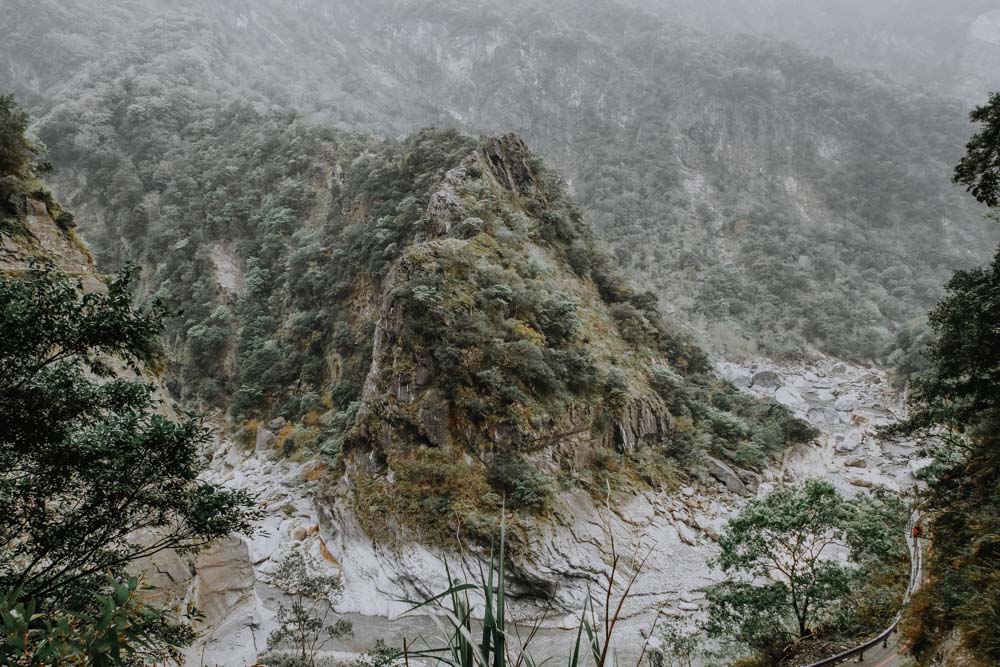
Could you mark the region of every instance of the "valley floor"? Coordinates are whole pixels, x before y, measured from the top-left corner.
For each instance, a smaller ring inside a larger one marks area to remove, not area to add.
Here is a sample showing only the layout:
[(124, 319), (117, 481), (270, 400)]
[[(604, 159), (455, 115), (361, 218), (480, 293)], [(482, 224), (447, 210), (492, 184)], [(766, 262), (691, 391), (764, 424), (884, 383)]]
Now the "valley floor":
[[(825, 359), (799, 366), (782, 366), (763, 360), (748, 364), (718, 363), (718, 372), (749, 393), (772, 396), (822, 432), (816, 443), (788, 451), (782, 462), (757, 479), (726, 480), (728, 473), (720, 469), (717, 484), (695, 484), (676, 496), (648, 493), (618, 499), (610, 516), (585, 493), (563, 493), (557, 501), (555, 526), (542, 532), (529, 560), (522, 564), (525, 575), (556, 586), (556, 605), (567, 610), (578, 609), (591, 586), (596, 590), (608, 559), (607, 536), (611, 530), (620, 553), (652, 548), (652, 554), (637, 582), (618, 634), (623, 660), (636, 659), (659, 609), (666, 616), (695, 620), (702, 612), (705, 588), (720, 577), (706, 563), (718, 552), (714, 537), (749, 494), (764, 494), (777, 483), (823, 476), (849, 496), (877, 486), (900, 489), (916, 484), (913, 474), (923, 463), (910, 444), (882, 444), (872, 438), (873, 427), (895, 421), (903, 407), (882, 371)], [(189, 653), (189, 663), (238, 667), (254, 664), (271, 631), (280, 595), (265, 583), (283, 553), (301, 548), (315, 567), (342, 574), (345, 590), (335, 609), (354, 624), (354, 636), (330, 643), (331, 656), (344, 659), (370, 648), (378, 638), (394, 644), (439, 633), (430, 617), (400, 616), (409, 606), (400, 600), (445, 590), (445, 557), (454, 571), (460, 565), (477, 572), (477, 560), (415, 545), (394, 551), (379, 548), (363, 532), (348, 508), (319, 506), (313, 499), (319, 462), (276, 460), (268, 449), (245, 451), (225, 438), (217, 440), (210, 474), (215, 481), (260, 493), (268, 513), (263, 522), (265, 533), (249, 541), (231, 540), (185, 564), (170, 555), (148, 569), (153, 582), (172, 589), (178, 598), (194, 604), (206, 615), (206, 635)], [(534, 645), (541, 656), (561, 654), (572, 643), (575, 613), (553, 614)], [(512, 605), (511, 617), (528, 619), (539, 613), (539, 607), (530, 601)], [(739, 485), (746, 489), (745, 496), (729, 490)]]

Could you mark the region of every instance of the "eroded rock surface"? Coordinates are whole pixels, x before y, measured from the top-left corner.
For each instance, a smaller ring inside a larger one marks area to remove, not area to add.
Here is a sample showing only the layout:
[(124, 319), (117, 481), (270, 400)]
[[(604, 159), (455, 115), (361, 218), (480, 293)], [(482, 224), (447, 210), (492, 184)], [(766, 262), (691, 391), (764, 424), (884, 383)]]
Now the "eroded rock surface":
[[(707, 564), (718, 551), (715, 538), (749, 495), (766, 495), (776, 483), (823, 476), (847, 494), (864, 493), (878, 485), (896, 489), (912, 484), (921, 464), (910, 443), (880, 444), (871, 436), (873, 427), (892, 421), (902, 409), (883, 372), (827, 360), (788, 368), (763, 361), (748, 365), (720, 363), (717, 370), (754, 394), (773, 396), (785, 389), (789, 407), (822, 432), (818, 442), (790, 450), (780, 464), (758, 476), (720, 461), (710, 469), (714, 482), (689, 485), (676, 494), (650, 493), (611, 496), (610, 508), (581, 491), (563, 493), (556, 501), (554, 522), (540, 529), (526, 555), (513, 564), (511, 615), (528, 619), (540, 613), (539, 597), (552, 598), (554, 610), (538, 640), (538, 651), (556, 653), (565, 647), (576, 621), (575, 613), (587, 595), (597, 593), (609, 569), (612, 538), (618, 554), (650, 553), (624, 612), (621, 647), (640, 646), (657, 610), (671, 617), (693, 618), (704, 612), (704, 589), (722, 576)], [(428, 625), (422, 617), (401, 616), (410, 606), (400, 600), (443, 590), (447, 585), (446, 558), (451, 569), (476, 574), (480, 564), (473, 553), (456, 554), (414, 543), (389, 549), (368, 537), (345, 500), (318, 500), (314, 473), (319, 462), (292, 463), (275, 457), (272, 439), (265, 434), (248, 450), (220, 439), (212, 456), (212, 480), (260, 493), (268, 513), (263, 525), (265, 532), (249, 541), (231, 541), (193, 561), (158, 564), (159, 574), (184, 591), (183, 600), (197, 600), (206, 613), (206, 637), (188, 653), (197, 665), (204, 650), (206, 664), (250, 666), (274, 627), (274, 613), (282, 595), (267, 585), (268, 575), (289, 549), (302, 550), (313, 568), (343, 575), (344, 591), (333, 607), (355, 622), (355, 636), (330, 644), (331, 653), (343, 657), (366, 650), (377, 636), (393, 639), (427, 632)], [(765, 372), (763, 383), (746, 381)]]

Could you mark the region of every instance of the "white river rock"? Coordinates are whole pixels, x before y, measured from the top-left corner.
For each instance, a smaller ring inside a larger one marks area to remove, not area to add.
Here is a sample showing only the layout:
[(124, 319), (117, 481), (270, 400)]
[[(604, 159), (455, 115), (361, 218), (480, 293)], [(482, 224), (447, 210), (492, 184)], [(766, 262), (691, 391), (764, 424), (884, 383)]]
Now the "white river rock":
[[(564, 492), (556, 499), (553, 522), (540, 528), (530, 555), (518, 562), (510, 612), (513, 617), (529, 618), (539, 613), (538, 593), (551, 596), (554, 609), (538, 639), (539, 651), (556, 653), (566, 647), (581, 601), (597, 592), (609, 569), (612, 537), (619, 554), (650, 553), (623, 614), (621, 646), (639, 646), (656, 613), (682, 618), (703, 613), (704, 589), (722, 577), (707, 564), (719, 552), (714, 540), (748, 495), (762, 497), (780, 480), (795, 482), (817, 477), (828, 479), (846, 494), (854, 495), (876, 486), (895, 488), (914, 483), (913, 474), (925, 463), (912, 459), (912, 443), (879, 444), (869, 433), (876, 425), (888, 423), (903, 410), (881, 371), (824, 359), (787, 368), (762, 359), (750, 364), (718, 363), (718, 372), (752, 394), (776, 398), (822, 432), (816, 443), (793, 447), (776, 467), (757, 477), (710, 458), (710, 473), (722, 482), (717, 487), (694, 484), (673, 495), (649, 493), (612, 497), (610, 512), (585, 492)], [(271, 437), (260, 433), (249, 452), (222, 438), (216, 442), (207, 479), (258, 493), (267, 513), (261, 524), (266, 531), (250, 539), (232, 539), (195, 559), (163, 559), (148, 570), (182, 602), (196, 601), (206, 610), (205, 635), (188, 652), (188, 663), (240, 667), (254, 664), (274, 626), (274, 615), (282, 594), (268, 587), (268, 575), (288, 549), (300, 549), (313, 569), (342, 575), (345, 590), (333, 606), (355, 623), (355, 637), (330, 643), (330, 655), (349, 656), (370, 646), (378, 636), (390, 640), (432, 631), (434, 626), (419, 616), (401, 616), (410, 606), (402, 601), (447, 587), (446, 558), (453, 572), (478, 573), (479, 562), (472, 551), (458, 554), (414, 544), (388, 550), (367, 537), (350, 508), (341, 500), (324, 505), (316, 500), (315, 461), (296, 464), (273, 457)]]

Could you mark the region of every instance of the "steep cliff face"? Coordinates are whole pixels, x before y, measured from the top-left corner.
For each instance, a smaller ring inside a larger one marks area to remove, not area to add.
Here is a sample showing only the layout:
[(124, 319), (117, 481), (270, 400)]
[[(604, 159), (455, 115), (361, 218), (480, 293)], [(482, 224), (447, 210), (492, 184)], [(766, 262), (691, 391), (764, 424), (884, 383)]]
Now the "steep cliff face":
[[(629, 455), (647, 447), (664, 456), (680, 428), (665, 399), (650, 386), (650, 375), (657, 370), (675, 377), (681, 394), (690, 382), (682, 374), (707, 372), (702, 353), (666, 329), (653, 309), (636, 309), (637, 296), (602, 265), (606, 260), (593, 247), (579, 217), (517, 136), (491, 139), (462, 158), (428, 191), (423, 232), (398, 254), (375, 293), (372, 357), (354, 422), (344, 440), (345, 461), (354, 475), (373, 475), (360, 485), (357, 504), (371, 531), (401, 530), (410, 521), (440, 538), (464, 524), (485, 537), (500, 508), (501, 495), (525, 484), (538, 484), (537, 494), (551, 493), (544, 476), (592, 470), (595, 457)], [(439, 502), (444, 522), (419, 516), (428, 502)], [(545, 511), (540, 497), (520, 508), (532, 512)], [(497, 466), (516, 461), (507, 480)], [(463, 486), (461, 504), (449, 495)], [(435, 462), (444, 464), (425, 480)], [(449, 488), (433, 489), (435, 478)]]
[(0, 271), (17, 274), (28, 270), (33, 262), (50, 262), (68, 274), (78, 276), (90, 286), (94, 286), (97, 279), (93, 259), (89, 251), (76, 234), (72, 226), (72, 217), (65, 214), (47, 191), (39, 189), (30, 192), (14, 190), (8, 192), (6, 188), (0, 187), (0, 194), (6, 195), (0, 203)]
[[(429, 195), (431, 235), (406, 249), (388, 272), (382, 288), (373, 348), (373, 361), (363, 392), (364, 410), (358, 422), (366, 426), (370, 415), (379, 415), (363, 440), (388, 448), (399, 438), (381, 430), (391, 423), (391, 431), (412, 431), (426, 444), (437, 447), (520, 448), (544, 447), (558, 441), (560, 433), (588, 433), (597, 445), (630, 452), (644, 439), (663, 439), (670, 419), (664, 402), (642, 379), (639, 371), (656, 363), (705, 366), (697, 351), (664, 341), (662, 350), (626, 341), (592, 277), (576, 273), (564, 258), (568, 239), (559, 238), (559, 225), (573, 226), (573, 211), (538, 184), (539, 174), (529, 166), (530, 152), (517, 136), (509, 136), (493, 140), (461, 161)], [(594, 400), (596, 386), (581, 374), (615, 364), (629, 372), (628, 395), (620, 417), (598, 426), (603, 401)], [(502, 370), (506, 378), (454, 377), (467, 369), (448, 357), (457, 352)], [(518, 413), (495, 420), (484, 417), (509, 399), (492, 393), (504, 379), (507, 388), (517, 388)], [(576, 376), (547, 378), (544, 370), (515, 366), (533, 362), (537, 350), (543, 353), (537, 360), (555, 370), (558, 352)], [(510, 340), (494, 349), (484, 327), (492, 324)], [(560, 394), (552, 403), (540, 398), (548, 393), (545, 383), (561, 383)], [(463, 394), (463, 388), (476, 394), (470, 401)]]

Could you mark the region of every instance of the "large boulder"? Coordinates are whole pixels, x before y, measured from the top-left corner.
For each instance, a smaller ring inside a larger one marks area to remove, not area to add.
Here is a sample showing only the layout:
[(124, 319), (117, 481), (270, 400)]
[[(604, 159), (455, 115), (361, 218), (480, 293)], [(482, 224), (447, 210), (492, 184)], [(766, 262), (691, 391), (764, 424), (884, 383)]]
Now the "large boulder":
[(272, 431), (262, 426), (258, 426), (256, 433), (255, 444), (255, 448), (256, 452), (261, 453), (269, 451), (272, 449), (276, 441), (276, 436)]
[(803, 404), (803, 398), (797, 390), (789, 386), (785, 386), (780, 388), (779, 388), (775, 394), (775, 400), (784, 405), (790, 407), (794, 407)]
[(850, 411), (854, 410), (857, 404), (856, 396), (852, 394), (845, 394), (837, 399), (834, 406), (837, 411)]
[(751, 386), (757, 386), (767, 388), (776, 388), (781, 387), (783, 383), (781, 377), (775, 371), (769, 370), (762, 370), (764, 371), (759, 371), (752, 376)]
[(725, 485), (726, 489), (734, 493), (745, 495), (748, 493), (746, 486), (732, 467), (722, 461), (710, 456), (706, 456), (706, 461), (707, 469), (710, 475)]
[(835, 425), (840, 423), (841, 419), (840, 415), (836, 410), (826, 407), (815, 406), (808, 409), (806, 416), (807, 420), (811, 423), (816, 424), (820, 424)]
[(680, 540), (684, 543), (692, 546), (697, 544), (697, 536), (694, 530), (682, 521), (675, 521), (674, 525), (678, 533)]
[(837, 452), (844, 453), (853, 452), (861, 445), (862, 439), (861, 433), (855, 431), (849, 433), (841, 440), (837, 444), (835, 448)]

